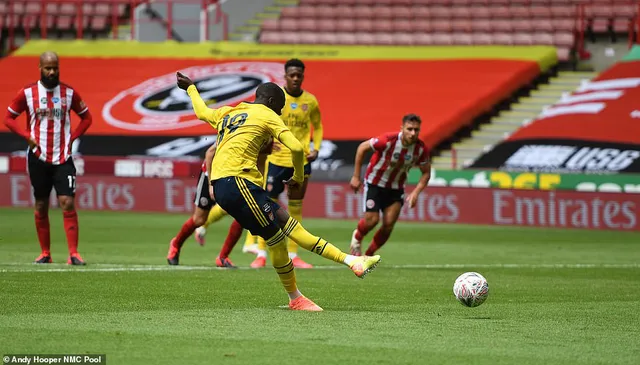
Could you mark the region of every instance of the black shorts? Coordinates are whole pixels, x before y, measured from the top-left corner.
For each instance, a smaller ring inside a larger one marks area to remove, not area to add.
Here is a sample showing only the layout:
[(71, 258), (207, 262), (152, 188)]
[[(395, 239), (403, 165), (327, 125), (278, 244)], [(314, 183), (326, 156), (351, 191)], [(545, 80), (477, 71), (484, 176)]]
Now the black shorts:
[(209, 210), (215, 205), (215, 201), (211, 197), (209, 191), (209, 187), (210, 185), (208, 177), (204, 172), (201, 172), (199, 176), (196, 190), (195, 195), (194, 203), (197, 207), (205, 210)]
[[(269, 162), (267, 165), (265, 173), (266, 177), (265, 189), (272, 199), (277, 199), (280, 194), (284, 191), (285, 185), (283, 182), (291, 178), (294, 172), (294, 168), (278, 166)], [(311, 164), (307, 163), (304, 167), (304, 175), (306, 179), (311, 173)]]
[(76, 184), (76, 169), (71, 156), (63, 163), (58, 165), (50, 164), (39, 159), (30, 151), (28, 154), (28, 169), (31, 185), (32, 185), (34, 198), (39, 199), (48, 199), (53, 188), (55, 188), (57, 196), (75, 196)]
[(254, 235), (260, 236), (266, 240), (272, 238), (278, 233), (279, 227), (275, 221), (276, 217), (275, 215), (280, 206), (272, 200), (264, 189), (245, 179), (237, 177), (227, 177), (210, 182), (214, 185), (214, 193), (216, 200), (220, 207), (240, 223), (243, 228), (247, 229)]
[(398, 189), (383, 188), (375, 185), (366, 184), (364, 192), (364, 212), (377, 212), (385, 209), (398, 201), (402, 206), (404, 203), (404, 190)]

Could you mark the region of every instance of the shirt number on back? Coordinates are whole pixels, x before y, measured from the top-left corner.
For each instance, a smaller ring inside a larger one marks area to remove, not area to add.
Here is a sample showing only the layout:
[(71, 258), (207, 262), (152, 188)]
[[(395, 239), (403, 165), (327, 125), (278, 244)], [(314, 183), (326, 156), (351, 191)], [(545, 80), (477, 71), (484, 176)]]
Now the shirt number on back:
[(218, 139), (219, 144), (227, 133), (232, 133), (239, 127), (245, 123), (248, 117), (248, 113), (241, 113), (231, 117), (227, 115), (223, 118), (222, 127), (219, 132)]

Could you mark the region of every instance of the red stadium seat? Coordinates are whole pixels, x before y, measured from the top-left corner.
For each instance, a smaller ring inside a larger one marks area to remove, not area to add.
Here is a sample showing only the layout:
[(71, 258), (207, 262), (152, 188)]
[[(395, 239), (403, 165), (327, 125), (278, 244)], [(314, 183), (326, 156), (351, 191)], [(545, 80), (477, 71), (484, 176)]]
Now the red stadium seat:
[(554, 44), (558, 47), (567, 47), (572, 48), (575, 44), (575, 37), (573, 33), (569, 33), (563, 32), (562, 33), (558, 33), (554, 34)]
[(412, 34), (413, 42), (414, 45), (432, 45), (433, 43), (432, 35), (427, 33), (415, 33), (417, 34)]
[(460, 7), (467, 6), (470, 4), (471, 0), (452, 0), (452, 6), (456, 7)]
[(94, 30), (101, 31), (105, 30), (107, 26), (107, 18), (104, 16), (96, 16), (91, 19), (90, 28)]
[(392, 22), (389, 20), (378, 20), (373, 22), (373, 31), (378, 33), (383, 32), (391, 32), (393, 28), (392, 26)]
[(355, 4), (362, 5), (371, 6), (376, 4), (376, 0), (355, 0)]
[(633, 31), (633, 27), (634, 21), (630, 19), (623, 18), (621, 19), (616, 19), (613, 21), (612, 28), (614, 32), (619, 33), (624, 33), (628, 32)]
[(529, 32), (533, 30), (534, 29), (534, 25), (533, 24), (537, 21), (532, 21), (525, 19), (516, 19), (518, 20), (513, 20), (511, 21), (512, 29), (517, 32)]
[(533, 36), (533, 44), (538, 45), (553, 45), (554, 43), (554, 39), (552, 35), (551, 34), (543, 33), (535, 33)]
[(378, 45), (393, 45), (394, 43), (394, 39), (391, 33), (379, 33), (374, 35), (375, 39), (374, 38), (374, 43)]
[(320, 6), (315, 8), (315, 18), (336, 18), (340, 15), (336, 7), (324, 6)]
[(489, 1), (487, 0), (470, 0), (469, 3), (470, 5), (475, 6), (479, 6), (486, 7), (489, 3)]
[(436, 45), (449, 45), (453, 44), (453, 39), (451, 34), (433, 34), (433, 44)]
[(336, 30), (336, 21), (332, 19), (321, 19), (317, 21), (318, 32), (319, 31), (325, 31), (332, 32)]
[(490, 32), (492, 29), (492, 22), (488, 20), (476, 20), (471, 22), (471, 27), (473, 32)]
[(374, 12), (372, 7), (364, 7), (360, 6), (354, 8), (354, 15), (356, 18), (365, 19), (373, 19), (374, 15)]
[(517, 33), (513, 35), (513, 44), (518, 45), (532, 45), (533, 43), (533, 39), (531, 34), (525, 33)]
[(533, 21), (532, 24), (533, 30), (537, 32), (548, 32), (546, 33), (552, 32), (556, 29), (551, 19), (538, 19), (540, 20)]
[(409, 20), (402, 19), (399, 19), (392, 21), (392, 31), (398, 33), (410, 33), (414, 31), (413, 24), (413, 22)]
[(354, 20), (348, 19), (342, 19), (337, 21), (336, 26), (336, 31), (341, 32), (354, 32), (356, 29), (356, 25)]
[(436, 20), (431, 22), (431, 25), (434, 32), (441, 33), (447, 33), (451, 32), (451, 22), (447, 20)]
[(575, 18), (577, 14), (577, 7), (574, 5), (566, 5), (562, 6), (552, 6), (550, 11), (553, 18)]
[(511, 21), (509, 20), (494, 20), (491, 25), (494, 32), (509, 32), (513, 31), (513, 25)]
[(468, 20), (455, 20), (451, 22), (451, 28), (453, 32), (460, 32), (458, 33), (467, 32), (471, 32), (472, 30), (472, 25), (470, 21)]
[(415, 20), (411, 22), (413, 31), (418, 33), (425, 32), (431, 32), (433, 31), (433, 27), (431, 21), (419, 20)]
[(545, 19), (550, 18), (552, 15), (550, 8), (546, 7), (531, 7), (530, 10), (530, 15), (532, 18), (536, 18), (541, 19), (539, 18)]
[(94, 14), (98, 15), (105, 16), (110, 14), (110, 6), (107, 4), (102, 3), (98, 3), (97, 5), (96, 3), (94, 10)]
[(277, 31), (279, 28), (279, 21), (276, 19), (267, 19), (262, 22), (262, 26), (261, 27), (262, 31)]
[(367, 45), (371, 45), (375, 44), (375, 35), (371, 33), (356, 33), (356, 38), (357, 44)]
[(409, 33), (394, 33), (393, 35), (392, 33), (393, 44), (399, 45), (403, 45), (407, 46), (409, 45), (413, 45), (413, 38), (411, 34)]
[(333, 44), (337, 44), (337, 38), (335, 33), (329, 32), (321, 32), (323, 33), (318, 33), (318, 43), (328, 45)]
[(613, 9), (613, 16), (617, 19), (631, 19), (635, 17), (637, 13), (638, 7), (634, 7), (633, 5), (627, 5), (619, 4), (621, 5), (616, 5)]
[(70, 16), (64, 15), (62, 15), (57, 17), (56, 25), (58, 29), (63, 30), (69, 30), (72, 28), (73, 22), (73, 18)]
[(26, 7), (24, 3), (13, 3), (13, 8), (12, 6), (13, 14), (16, 15), (22, 15), (26, 13)]
[(552, 21), (553, 29), (556, 31), (573, 31), (577, 28), (575, 19), (553, 19)]
[(391, 19), (393, 16), (392, 11), (390, 7), (377, 6), (373, 8), (373, 17), (377, 19)]
[(453, 44), (458, 45), (470, 45), (474, 44), (472, 36), (469, 34), (453, 34), (452, 36), (453, 40)]
[(473, 14), (471, 12), (471, 8), (465, 7), (461, 7), (457, 8), (456, 7), (452, 8), (451, 16), (454, 18), (459, 19), (465, 19), (465, 20), (473, 18)]
[(443, 19), (451, 18), (453, 13), (451, 8), (447, 7), (431, 7), (430, 12), (430, 14), (431, 18), (445, 20)]
[(62, 3), (59, 9), (59, 13), (61, 14), (68, 15), (73, 15), (77, 14), (77, 9), (75, 5), (75, 4)]
[(493, 44), (492, 36), (488, 34), (482, 33), (474, 33), (476, 34), (472, 34), (472, 40), (473, 44), (478, 45), (488, 45)]
[(411, 19), (413, 16), (412, 11), (411, 13), (411, 8), (404, 6), (395, 6), (391, 8), (391, 14), (392, 18), (397, 19)]
[(411, 0), (393, 0), (390, 2), (397, 6), (409, 6), (413, 4), (414, 2)]
[[(40, 3), (27, 3), (26, 7), (25, 8), (25, 12), (28, 14), (40, 14), (42, 10), (41, 5)], [(0, 8), (0, 13), (3, 13), (3, 9)]]
[(507, 8), (509, 9), (510, 17), (518, 19), (526, 19), (531, 17), (530, 8), (526, 7), (518, 6), (514, 7)]
[(302, 6), (298, 7), (286, 7), (281, 10), (280, 18), (292, 18), (309, 17), (313, 17), (315, 8), (311, 8), (306, 6)]
[(490, 9), (486, 7), (472, 7), (471, 9), (470, 7), (470, 12), (472, 15), (472, 19), (476, 20), (492, 18), (493, 16), (491, 9)]
[(336, 33), (336, 36), (337, 44), (346, 45), (352, 45), (356, 44), (356, 38), (355, 34), (351, 33)]
[(299, 44), (300, 42), (300, 37), (298, 32), (281, 32), (281, 37), (282, 43), (287, 44)]
[(429, 19), (432, 17), (431, 14), (431, 10), (429, 7), (421, 6), (419, 7), (412, 7), (411, 10), (414, 19)]
[(490, 9), (490, 17), (496, 19), (508, 19), (512, 16), (510, 11), (509, 8), (503, 7), (495, 7)]
[(308, 32), (314, 31), (318, 28), (316, 19), (301, 19), (298, 23), (298, 30), (305, 31), (310, 31)]
[(357, 31), (360, 32), (372, 32), (374, 29), (374, 21), (369, 19), (358, 19), (360, 20), (356, 20), (355, 25)]
[(338, 18), (347, 19), (353, 19), (355, 16), (355, 12), (353, 7), (341, 5), (341, 6), (336, 7), (334, 12), (336, 17)]
[(512, 45), (513, 43), (513, 37), (511, 34), (507, 33), (496, 33), (492, 35), (492, 43), (498, 45)]
[(285, 31), (297, 31), (298, 29), (298, 24), (299, 20), (291, 18), (286, 18), (288, 19), (283, 19), (279, 21), (279, 29)]
[(277, 44), (281, 43), (280, 33), (276, 32), (263, 32), (260, 34), (260, 38), (259, 38), (261, 43), (270, 44)]

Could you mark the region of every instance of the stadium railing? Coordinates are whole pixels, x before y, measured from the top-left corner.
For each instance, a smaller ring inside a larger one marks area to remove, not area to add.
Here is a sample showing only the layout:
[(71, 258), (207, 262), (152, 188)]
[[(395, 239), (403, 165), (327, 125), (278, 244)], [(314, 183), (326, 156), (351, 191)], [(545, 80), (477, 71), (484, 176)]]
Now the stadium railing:
[[(161, 23), (166, 29), (166, 40), (175, 40), (174, 26), (184, 24), (193, 24), (200, 28), (202, 36), (199, 41), (209, 41), (208, 27), (221, 24), (223, 29), (223, 39), (228, 39), (228, 16), (219, 5), (220, 0), (5, 0), (0, 2), (0, 30), (6, 27), (9, 50), (15, 50), (18, 46), (16, 40), (19, 34), (25, 41), (37, 37), (42, 39), (59, 38), (64, 34), (68, 38), (84, 39), (88, 33), (99, 33), (105, 37), (117, 39), (136, 39), (136, 29), (141, 23), (150, 22)], [(199, 5), (201, 10), (198, 18), (176, 18), (174, 8), (180, 5)], [(151, 6), (164, 8), (166, 16), (162, 17), (148, 17), (137, 19), (138, 9)], [(121, 26), (128, 26), (127, 34), (123, 34)]]

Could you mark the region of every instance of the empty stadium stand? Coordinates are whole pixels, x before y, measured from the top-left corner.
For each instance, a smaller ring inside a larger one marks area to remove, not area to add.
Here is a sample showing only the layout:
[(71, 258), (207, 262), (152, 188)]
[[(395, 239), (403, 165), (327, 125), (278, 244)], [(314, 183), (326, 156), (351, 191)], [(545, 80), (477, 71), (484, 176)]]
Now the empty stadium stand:
[(312, 44), (417, 45), (552, 45), (557, 47), (559, 60), (567, 61), (573, 51), (579, 51), (581, 57), (585, 57), (581, 44), (585, 32), (616, 32), (620, 33), (637, 31), (637, 21), (638, 5), (627, 0), (593, 0), (589, 1), (561, 0), (301, 0), (297, 6), (283, 7), (279, 18), (263, 20), (259, 40), (264, 43)]

